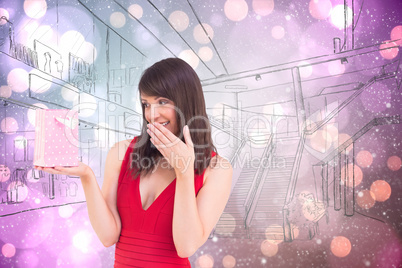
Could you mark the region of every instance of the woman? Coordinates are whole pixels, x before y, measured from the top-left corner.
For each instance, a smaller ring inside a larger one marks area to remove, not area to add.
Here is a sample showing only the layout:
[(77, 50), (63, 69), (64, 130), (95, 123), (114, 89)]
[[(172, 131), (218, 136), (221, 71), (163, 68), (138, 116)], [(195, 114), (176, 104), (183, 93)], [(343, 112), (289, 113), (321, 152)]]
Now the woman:
[(108, 153), (105, 166), (104, 179), (101, 191), (91, 169), (82, 163), (77, 167), (38, 168), (50, 173), (80, 176), (85, 193), (90, 221), (99, 238), (105, 246), (111, 246), (116, 243), (115, 267), (137, 266), (142, 267), (191, 267), (188, 259), (201, 246), (205, 243), (223, 211), (229, 197), (231, 188), (232, 168), (229, 162), (215, 153), (205, 107), (205, 103), (199, 78), (191, 67), (185, 61), (175, 58), (169, 58), (156, 63), (145, 71), (139, 83), (139, 88), (143, 110), (143, 126), (141, 135), (130, 141), (118, 142)]

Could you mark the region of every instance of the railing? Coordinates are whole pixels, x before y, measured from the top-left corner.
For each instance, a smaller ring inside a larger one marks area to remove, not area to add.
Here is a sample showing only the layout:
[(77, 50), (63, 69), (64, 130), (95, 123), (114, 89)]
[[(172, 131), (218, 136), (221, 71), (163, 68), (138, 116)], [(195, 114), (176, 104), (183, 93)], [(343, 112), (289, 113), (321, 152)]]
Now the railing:
[(266, 163), (271, 160), (272, 160), (273, 142), (273, 135), (271, 135), (267, 142), (267, 146), (266, 146), (262, 155), (263, 160), (254, 176), (253, 181), (247, 196), (245, 200), (244, 206), (245, 210), (245, 227), (249, 226), (251, 219), (249, 216), (249, 213), (253, 204), (254, 200), (266, 167), (271, 166)]
[(289, 242), (292, 241), (291, 228), (290, 224), (288, 220), (289, 210), (288, 204), (290, 203), (293, 198), (296, 186), (298, 174), (304, 146), (306, 133), (304, 132), (303, 132), (301, 137), (300, 138), (296, 153), (296, 155), (291, 174), (291, 176), (286, 196), (285, 203), (284, 208), (283, 206), (284, 228), (284, 239)]

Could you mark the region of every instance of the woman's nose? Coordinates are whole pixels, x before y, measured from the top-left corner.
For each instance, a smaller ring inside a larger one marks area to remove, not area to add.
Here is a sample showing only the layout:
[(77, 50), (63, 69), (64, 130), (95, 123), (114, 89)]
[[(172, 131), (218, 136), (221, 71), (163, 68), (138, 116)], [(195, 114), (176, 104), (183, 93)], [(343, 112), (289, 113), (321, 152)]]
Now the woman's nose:
[(151, 122), (155, 122), (160, 116), (160, 111), (157, 105), (151, 105), (150, 110), (150, 116)]

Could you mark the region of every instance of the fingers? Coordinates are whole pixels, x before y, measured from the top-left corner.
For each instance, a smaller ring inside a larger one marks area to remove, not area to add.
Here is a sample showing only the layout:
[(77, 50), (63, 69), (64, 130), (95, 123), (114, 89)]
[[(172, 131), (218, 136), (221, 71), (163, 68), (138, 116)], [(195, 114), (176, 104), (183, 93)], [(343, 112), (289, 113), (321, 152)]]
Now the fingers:
[(185, 125), (183, 129), (183, 133), (185, 141), (188, 146), (193, 147), (193, 143), (191, 138), (190, 131), (188, 125)]
[(151, 141), (156, 145), (154, 146), (159, 145), (161, 149), (162, 148), (170, 147), (178, 143), (179, 139), (171, 132), (159, 123), (155, 123), (153, 124), (148, 124), (148, 129), (147, 131), (153, 140)]

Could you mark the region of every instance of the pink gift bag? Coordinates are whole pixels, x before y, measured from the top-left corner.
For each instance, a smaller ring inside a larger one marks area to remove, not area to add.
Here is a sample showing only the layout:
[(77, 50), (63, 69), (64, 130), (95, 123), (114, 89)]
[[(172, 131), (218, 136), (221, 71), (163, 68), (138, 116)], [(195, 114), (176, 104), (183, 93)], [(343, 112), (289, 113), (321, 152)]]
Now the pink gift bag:
[(79, 145), (78, 134), (78, 116), (77, 111), (62, 109), (37, 109), (36, 112), (34, 160), (33, 164), (37, 166), (47, 167), (62, 166), (78, 166)]

